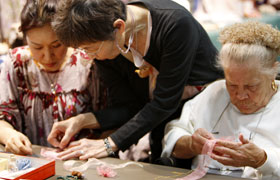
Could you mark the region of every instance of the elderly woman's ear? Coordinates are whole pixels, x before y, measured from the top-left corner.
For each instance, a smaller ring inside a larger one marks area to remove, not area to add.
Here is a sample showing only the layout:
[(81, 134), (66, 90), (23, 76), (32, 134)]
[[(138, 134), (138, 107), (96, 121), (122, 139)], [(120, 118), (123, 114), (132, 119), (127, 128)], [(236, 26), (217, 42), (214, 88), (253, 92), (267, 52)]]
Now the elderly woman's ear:
[(275, 70), (274, 79), (279, 78), (280, 78), (278, 75), (279, 70), (280, 66), (280, 62), (278, 61), (276, 61), (273, 66), (274, 72)]

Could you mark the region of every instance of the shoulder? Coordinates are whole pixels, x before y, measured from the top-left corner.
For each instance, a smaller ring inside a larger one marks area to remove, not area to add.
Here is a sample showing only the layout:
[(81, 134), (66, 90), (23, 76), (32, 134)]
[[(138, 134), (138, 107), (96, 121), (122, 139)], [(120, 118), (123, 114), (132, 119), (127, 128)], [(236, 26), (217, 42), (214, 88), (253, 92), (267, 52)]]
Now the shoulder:
[[(226, 106), (230, 101), (230, 98), (225, 85), (225, 80), (219, 80), (212, 83), (199, 94), (192, 100), (191, 99), (190, 105), (192, 108), (192, 112), (197, 112), (196, 117), (201, 120), (209, 121), (209, 122), (214, 119), (217, 119), (218, 117), (222, 112)], [(204, 115), (207, 114), (207, 116)]]
[(68, 65), (72, 67), (74, 67), (87, 68), (87, 69), (91, 67), (92, 65), (92, 61), (94, 61), (90, 59), (87, 54), (83, 52), (76, 49), (68, 48), (70, 49), (70, 53), (68, 60)]
[(12, 71), (17, 68), (17, 69), (20, 68), (20, 69), (28, 66), (25, 66), (26, 62), (27, 64), (31, 58), (31, 54), (29, 49), (28, 46), (21, 46), (23, 47), (19, 47), (9, 50), (9, 53), (3, 58), (3, 62), (1, 65), (1, 69), (7, 71), (11, 72)]
[(28, 46), (21, 46), (23, 47), (18, 47), (11, 50), (10, 50), (9, 54), (11, 58), (12, 61), (15, 61), (19, 63), (23, 63), (28, 62), (31, 58), (31, 52)]
[[(167, 23), (167, 22), (171, 24), (174, 23), (181, 21), (183, 22), (187, 21), (192, 20), (194, 19), (190, 12), (185, 8), (177, 3), (171, 0), (141, 0), (137, 1), (134, 1), (128, 4), (131, 4), (129, 5), (141, 4), (145, 6), (150, 12), (152, 17), (152, 21), (154, 21), (158, 23), (156, 24), (160, 24), (164, 22)], [(178, 25), (180, 24), (179, 22)]]
[(215, 81), (207, 86), (196, 98), (204, 104), (217, 104), (221, 101), (222, 103), (224, 100), (225, 99), (229, 99), (229, 95), (227, 89), (226, 90), (225, 80), (223, 79), (224, 80), (219, 80)]
[(205, 92), (210, 93), (219, 94), (223, 92), (227, 92), (226, 88), (226, 84), (224, 79), (220, 80), (218, 80), (213, 82), (208, 85), (207, 86), (204, 91), (207, 91)]

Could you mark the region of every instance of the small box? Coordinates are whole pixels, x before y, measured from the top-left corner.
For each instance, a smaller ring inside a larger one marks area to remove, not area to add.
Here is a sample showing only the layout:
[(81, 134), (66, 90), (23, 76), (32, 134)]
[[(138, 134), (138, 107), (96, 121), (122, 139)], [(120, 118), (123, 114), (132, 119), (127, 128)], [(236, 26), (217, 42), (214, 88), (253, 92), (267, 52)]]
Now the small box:
[(0, 158), (0, 171), (5, 170), (7, 169), (8, 163), (8, 159), (4, 158)]
[[(50, 177), (54, 175), (55, 175), (55, 161), (53, 160), (49, 160), (41, 158), (38, 158), (26, 156), (15, 155), (16, 158), (19, 159), (27, 158), (27, 159), (31, 160), (32, 164), (32, 168), (31, 168), (21, 171), (21, 174), (13, 176), (9, 175), (9, 173), (7, 173), (7, 170), (1, 171), (0, 172), (0, 179), (11, 180), (29, 179), (30, 180), (42, 180)], [(11, 154), (7, 153), (0, 153), (0, 160), (1, 158), (9, 160), (9, 158)]]

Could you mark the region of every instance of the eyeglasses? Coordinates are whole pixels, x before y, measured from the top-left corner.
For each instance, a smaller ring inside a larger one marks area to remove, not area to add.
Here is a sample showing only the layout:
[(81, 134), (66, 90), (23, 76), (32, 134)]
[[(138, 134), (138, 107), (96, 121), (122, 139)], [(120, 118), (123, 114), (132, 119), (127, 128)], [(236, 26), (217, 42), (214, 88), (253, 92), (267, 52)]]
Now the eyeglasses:
[(99, 47), (97, 51), (94, 52), (90, 52), (90, 50), (86, 50), (81, 48), (78, 48), (78, 50), (85, 52), (87, 55), (93, 57), (94, 56), (95, 58), (100, 51), (104, 43), (104, 42), (103, 40)]

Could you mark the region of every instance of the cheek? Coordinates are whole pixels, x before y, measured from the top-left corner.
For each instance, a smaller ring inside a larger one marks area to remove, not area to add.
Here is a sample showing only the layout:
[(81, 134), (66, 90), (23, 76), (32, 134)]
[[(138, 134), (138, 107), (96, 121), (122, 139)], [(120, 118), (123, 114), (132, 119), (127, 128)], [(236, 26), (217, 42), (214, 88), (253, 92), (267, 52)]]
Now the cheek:
[(35, 60), (39, 62), (41, 62), (42, 56), (43, 56), (41, 52), (38, 50), (34, 50), (30, 49), (31, 51), (32, 56), (34, 59)]
[(263, 90), (259, 89), (261, 90), (255, 91), (256, 92), (252, 93), (251, 97), (253, 97), (251, 99), (256, 103), (261, 103), (266, 99), (267, 95), (267, 93)]
[(59, 48), (55, 50), (54, 53), (55, 56), (57, 60), (63, 60), (67, 52), (67, 48)]

